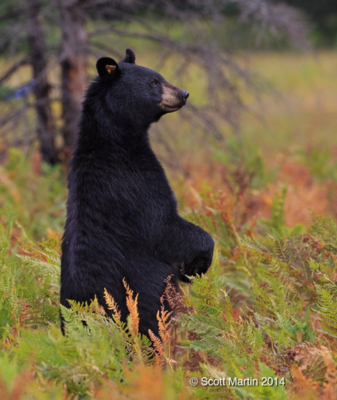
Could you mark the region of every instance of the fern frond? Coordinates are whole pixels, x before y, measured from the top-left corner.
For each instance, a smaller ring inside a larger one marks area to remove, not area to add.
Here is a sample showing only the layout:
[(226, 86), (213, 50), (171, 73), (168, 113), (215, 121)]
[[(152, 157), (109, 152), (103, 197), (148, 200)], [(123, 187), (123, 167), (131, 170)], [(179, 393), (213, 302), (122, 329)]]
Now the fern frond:
[(287, 264), (288, 264), (290, 260), (289, 253), (289, 247), (287, 246), (285, 246), (285, 244), (284, 240), (280, 238), (275, 235), (273, 246), (273, 252), (278, 258), (278, 259)]
[(326, 218), (322, 216), (318, 216), (313, 212), (311, 215), (312, 221), (313, 219), (312, 231), (323, 240), (326, 244), (330, 244), (336, 251), (337, 231), (337, 226), (333, 221), (331, 217), (327, 218)]
[(336, 338), (337, 336), (337, 296), (326, 286), (322, 287), (316, 283), (316, 286), (317, 293), (319, 297), (316, 312), (320, 315), (322, 319), (321, 318), (322, 331)]
[(126, 302), (127, 307), (130, 314), (130, 318), (131, 326), (134, 336), (137, 336), (139, 332), (139, 323), (138, 302), (138, 293), (133, 299), (133, 292), (130, 288), (125, 279), (124, 277), (123, 279), (123, 283), (126, 290), (127, 295)]
[(321, 354), (323, 359), (326, 366), (326, 371), (325, 376), (326, 382), (324, 385), (324, 395), (328, 398), (332, 398), (337, 395), (336, 394), (337, 382), (337, 365), (328, 349), (324, 346), (321, 346)]
[(280, 194), (275, 193), (275, 196), (273, 200), (271, 205), (271, 209), (272, 213), (270, 223), (271, 228), (272, 228), (279, 233), (281, 233), (283, 229), (285, 222), (284, 208), (285, 204), (285, 200), (287, 192), (287, 186), (283, 185)]
[(169, 364), (170, 368), (173, 369), (173, 364), (176, 364), (176, 361), (167, 356), (166, 353), (163, 343), (149, 328), (148, 332), (151, 339), (153, 343), (154, 351), (153, 350), (154, 358), (154, 365), (157, 366), (161, 366), (165, 364)]
[(164, 344), (168, 344), (171, 341), (172, 337), (172, 325), (173, 321), (170, 318), (172, 314), (172, 311), (170, 312), (164, 309), (164, 306), (162, 306), (161, 311), (157, 311), (157, 317), (159, 330), (159, 334), (161, 339)]
[(165, 358), (165, 350), (163, 344), (159, 338), (149, 329), (148, 332), (153, 344), (155, 350), (158, 354), (160, 356), (163, 358)]
[(106, 288), (104, 288), (104, 298), (106, 302), (108, 309), (112, 311), (112, 316), (117, 326), (121, 327), (121, 313), (119, 309), (118, 310), (118, 306), (113, 297), (107, 292)]

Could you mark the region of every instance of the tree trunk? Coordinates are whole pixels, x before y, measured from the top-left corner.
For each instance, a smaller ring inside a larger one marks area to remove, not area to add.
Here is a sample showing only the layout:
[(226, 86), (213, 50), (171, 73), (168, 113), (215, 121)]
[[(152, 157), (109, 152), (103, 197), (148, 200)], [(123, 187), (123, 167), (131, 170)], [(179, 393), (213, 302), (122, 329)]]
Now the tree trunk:
[(66, 160), (70, 158), (72, 149), (75, 141), (81, 108), (81, 104), (87, 81), (86, 66), (87, 42), (87, 33), (85, 29), (85, 17), (81, 0), (58, 0), (61, 20), (60, 25), (62, 32), (62, 39), (60, 61), (62, 77), (61, 89), (62, 91), (62, 111), (63, 125), (62, 134), (64, 142), (63, 156)]
[(43, 160), (50, 164), (54, 164), (58, 162), (58, 152), (55, 143), (55, 130), (49, 96), (50, 86), (48, 82), (47, 69), (47, 51), (44, 39), (44, 34), (41, 22), (40, 11), (40, 0), (27, 0), (28, 30), (28, 37), (30, 49), (30, 61), (33, 71), (33, 76), (34, 82), (33, 91), (35, 96), (37, 119), (37, 134), (40, 146), (40, 150)]

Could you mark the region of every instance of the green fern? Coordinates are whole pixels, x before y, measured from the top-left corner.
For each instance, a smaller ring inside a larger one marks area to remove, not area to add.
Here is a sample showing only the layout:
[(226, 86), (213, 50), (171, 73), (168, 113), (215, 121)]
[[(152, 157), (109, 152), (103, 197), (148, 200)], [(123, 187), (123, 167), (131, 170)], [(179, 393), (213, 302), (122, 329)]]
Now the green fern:
[(331, 217), (327, 218), (321, 216), (317, 216), (314, 212), (311, 215), (313, 221), (312, 230), (315, 235), (319, 237), (327, 248), (327, 250), (331, 251), (336, 254), (337, 252), (337, 225), (333, 221)]
[(274, 198), (271, 205), (271, 216), (270, 220), (265, 220), (261, 221), (262, 223), (274, 232), (281, 236), (283, 236), (285, 225), (285, 216), (284, 212), (285, 202), (287, 192), (287, 188), (284, 184), (281, 189), (281, 194), (275, 193)]
[(324, 288), (316, 283), (316, 288), (318, 296), (316, 307), (316, 311), (321, 317), (321, 321), (322, 331), (336, 338), (337, 338), (337, 287), (335, 286), (329, 288), (326, 284)]

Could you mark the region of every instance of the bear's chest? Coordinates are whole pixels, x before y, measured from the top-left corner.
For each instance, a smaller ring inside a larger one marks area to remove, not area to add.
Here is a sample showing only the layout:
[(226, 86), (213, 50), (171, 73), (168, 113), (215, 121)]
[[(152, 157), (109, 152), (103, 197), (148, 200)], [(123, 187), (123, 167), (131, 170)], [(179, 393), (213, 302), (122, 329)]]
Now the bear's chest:
[(177, 213), (177, 203), (174, 194), (169, 185), (164, 173), (159, 170), (119, 170), (110, 175), (109, 186), (109, 190), (105, 199), (101, 202), (103, 215), (108, 216), (110, 222), (109, 227), (119, 233), (124, 232), (133, 232), (138, 238), (142, 237), (146, 239), (148, 244), (156, 241), (155, 237), (163, 225)]
[(164, 173), (159, 170), (128, 170), (126, 171), (120, 171), (117, 176), (112, 177), (111, 182), (111, 191), (114, 199), (118, 201), (123, 208), (128, 204), (128, 208), (133, 208), (138, 210), (138, 212), (147, 212), (151, 213), (155, 210), (169, 211), (172, 206), (176, 207), (176, 199)]
[(144, 167), (136, 164), (132, 166), (114, 162), (105, 164), (97, 163), (82, 163), (71, 175), (69, 190), (74, 199), (73, 203), (76, 204), (76, 218), (84, 227), (89, 223), (94, 226), (98, 231), (103, 230), (114, 236), (122, 235), (133, 232), (136, 236), (146, 238), (151, 244), (159, 229), (177, 213), (177, 201), (161, 166), (154, 163), (153, 167)]

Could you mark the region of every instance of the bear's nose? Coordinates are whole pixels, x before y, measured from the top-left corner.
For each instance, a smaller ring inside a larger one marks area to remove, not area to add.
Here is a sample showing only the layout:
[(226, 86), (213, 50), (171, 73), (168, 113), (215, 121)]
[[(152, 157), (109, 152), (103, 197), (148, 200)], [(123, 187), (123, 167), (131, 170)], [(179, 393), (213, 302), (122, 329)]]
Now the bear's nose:
[(186, 102), (186, 101), (189, 96), (189, 92), (187, 91), (182, 91), (181, 95), (182, 99)]

